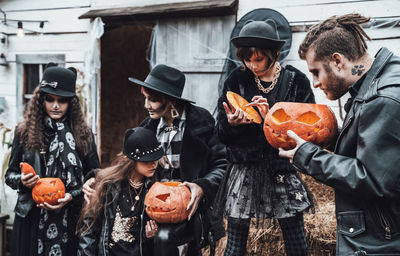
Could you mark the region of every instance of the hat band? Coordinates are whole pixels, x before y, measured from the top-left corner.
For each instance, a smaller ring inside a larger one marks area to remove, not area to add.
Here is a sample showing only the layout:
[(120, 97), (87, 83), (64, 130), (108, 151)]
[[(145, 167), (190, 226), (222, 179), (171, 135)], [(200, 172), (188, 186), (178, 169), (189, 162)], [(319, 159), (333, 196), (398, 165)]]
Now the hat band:
[(148, 75), (145, 80), (144, 82), (149, 84), (161, 91), (167, 93), (172, 94), (178, 97), (181, 97), (182, 93), (182, 90), (180, 90), (174, 85), (166, 82), (158, 78), (151, 75)]
[(142, 152), (141, 153), (139, 149), (135, 149), (137, 150), (134, 152), (129, 153), (135, 158), (141, 159), (139, 158), (144, 156), (158, 151), (161, 150), (162, 146), (160, 144), (159, 146), (153, 149), (146, 151)]

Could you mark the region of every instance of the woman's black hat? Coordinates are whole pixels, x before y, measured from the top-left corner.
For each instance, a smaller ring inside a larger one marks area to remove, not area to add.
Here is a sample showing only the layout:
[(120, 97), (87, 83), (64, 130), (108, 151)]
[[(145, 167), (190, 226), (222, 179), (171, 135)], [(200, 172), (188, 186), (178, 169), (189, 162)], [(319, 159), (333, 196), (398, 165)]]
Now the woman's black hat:
[(136, 161), (147, 162), (155, 161), (161, 158), (165, 154), (160, 144), (157, 140), (156, 135), (153, 131), (142, 127), (138, 127), (136, 128), (128, 129), (125, 134), (123, 145), (123, 154), (131, 159)]
[(279, 50), (281, 49), (285, 42), (284, 40), (280, 40), (275, 21), (271, 19), (267, 19), (266, 21), (250, 21), (242, 27), (238, 36), (231, 39), (232, 42), (237, 48), (244, 47), (269, 48)]
[(76, 95), (76, 82), (77, 74), (76, 69), (72, 67), (68, 68), (59, 67), (54, 63), (47, 64), (43, 74), (43, 77), (40, 83), (40, 91), (51, 94), (63, 97), (72, 97)]
[(157, 91), (177, 99), (182, 100), (188, 102), (195, 103), (192, 101), (187, 99), (181, 98), (185, 83), (185, 75), (179, 70), (169, 66), (163, 64), (159, 64), (152, 69), (146, 78), (144, 82), (130, 76), (129, 79), (132, 82), (153, 90)]

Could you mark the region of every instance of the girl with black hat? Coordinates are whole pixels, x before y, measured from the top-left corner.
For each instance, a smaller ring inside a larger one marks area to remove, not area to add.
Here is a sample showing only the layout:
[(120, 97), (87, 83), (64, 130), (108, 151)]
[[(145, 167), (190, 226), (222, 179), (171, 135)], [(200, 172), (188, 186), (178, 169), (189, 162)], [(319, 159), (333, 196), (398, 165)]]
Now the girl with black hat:
[[(5, 177), (6, 183), (12, 188), (18, 190), (18, 197), (15, 209), (15, 217), (11, 242), (11, 255), (76, 255), (78, 241), (74, 231), (83, 200), (82, 193), (82, 185), (83, 177), (91, 170), (100, 167), (93, 135), (84, 118), (78, 98), (75, 93), (76, 81), (76, 69), (57, 67), (54, 63), (49, 63), (44, 71), (41, 83), (35, 90), (24, 113), (23, 121), (16, 128), (9, 165)], [(58, 200), (58, 204), (52, 205), (47, 203), (36, 205), (32, 198), (32, 189), (40, 178), (57, 177), (62, 180), (66, 188), (65, 197)], [(21, 173), (20, 162), (28, 162), (34, 169), (37, 175)]]
[(152, 241), (148, 238), (153, 238), (157, 229), (157, 225), (154, 221), (150, 220), (144, 210), (144, 197), (151, 185), (151, 178), (154, 174), (159, 160), (163, 155), (163, 150), (156, 138), (155, 133), (142, 127), (126, 130), (123, 146), (123, 153), (118, 155), (112, 166), (100, 171), (96, 175), (95, 190), (90, 197), (90, 203), (86, 204), (82, 211), (78, 225), (78, 229), (81, 234), (78, 255), (116, 255), (120, 256), (131, 255), (152, 255)]
[[(215, 128), (215, 120), (206, 109), (193, 105), (191, 100), (181, 98), (185, 83), (185, 76), (180, 70), (161, 64), (153, 68), (144, 81), (129, 77), (130, 81), (142, 86), (141, 90), (145, 100), (145, 107), (149, 113), (149, 117), (142, 122), (141, 126), (154, 132), (165, 153), (164, 157), (160, 161), (155, 176), (160, 181), (173, 180), (181, 181), (191, 190), (191, 200), (187, 208), (189, 212), (188, 220), (175, 224), (160, 224), (154, 238), (154, 255), (161, 256), (173, 256), (179, 254), (177, 246), (189, 243), (187, 256), (201, 255), (201, 248), (210, 243), (212, 254), (215, 249), (215, 242), (225, 235), (225, 231), (222, 224), (222, 219), (211, 218), (212, 204), (226, 167), (226, 153), (225, 148), (219, 141)], [(91, 186), (95, 178), (91, 178), (85, 184), (85, 197), (89, 199), (92, 192)]]
[(225, 214), (228, 218), (228, 238), (225, 256), (245, 255), (251, 217), (256, 218), (257, 224), (267, 218), (277, 218), (282, 230), (287, 255), (307, 255), (307, 246), (302, 212), (312, 206), (312, 199), (304, 184), (297, 175), (293, 166), (286, 159), (278, 157), (278, 151), (270, 146), (264, 137), (262, 124), (253, 123), (239, 107), (234, 111), (227, 106), (226, 91), (236, 92), (249, 101), (249, 106), (256, 106), (263, 118), (267, 114), (269, 108), (279, 101), (314, 102), (314, 96), (309, 82), (305, 75), (291, 66), (281, 67), (278, 61), (280, 56), (280, 49), (286, 41), (280, 40), (275, 22), (270, 19), (266, 21), (252, 21), (244, 25), (240, 31), (239, 35), (231, 40), (237, 48), (237, 56), (242, 62), (244, 66), (234, 69), (224, 82), (224, 87), (218, 105), (217, 127), (220, 140), (227, 145), (229, 166), (217, 196), (216, 205), (219, 214)]
[(189, 214), (188, 220), (178, 224), (164, 224), (160, 226), (154, 240), (155, 250), (155, 255), (162, 256), (171, 256), (178, 255), (177, 246), (188, 242), (189, 246), (187, 255), (201, 255), (201, 247), (209, 243), (215, 248), (215, 242), (225, 234), (221, 221), (210, 219), (209, 213), (219, 185), (226, 167), (226, 157), (225, 148), (219, 141), (216, 133), (214, 117), (206, 110), (193, 105), (191, 101), (181, 97), (185, 82), (185, 77), (182, 72), (174, 68), (161, 64), (154, 67), (144, 82), (131, 77), (129, 80), (142, 86), (142, 92), (145, 98), (145, 107), (149, 113), (149, 117), (143, 121), (142, 126), (155, 132), (165, 152), (165, 156), (160, 162), (160, 167), (156, 173), (158, 180), (179, 180), (191, 190), (191, 200), (188, 206)]

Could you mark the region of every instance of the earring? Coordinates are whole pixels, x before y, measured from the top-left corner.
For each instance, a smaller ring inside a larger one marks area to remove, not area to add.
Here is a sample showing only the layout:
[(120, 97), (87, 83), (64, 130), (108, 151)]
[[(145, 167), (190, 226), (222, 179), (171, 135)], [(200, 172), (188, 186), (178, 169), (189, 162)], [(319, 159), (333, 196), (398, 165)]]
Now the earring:
[(175, 109), (174, 105), (171, 105), (171, 111), (170, 109), (171, 113), (171, 117), (174, 118), (180, 117), (179, 116), (179, 111), (178, 113), (177, 109)]

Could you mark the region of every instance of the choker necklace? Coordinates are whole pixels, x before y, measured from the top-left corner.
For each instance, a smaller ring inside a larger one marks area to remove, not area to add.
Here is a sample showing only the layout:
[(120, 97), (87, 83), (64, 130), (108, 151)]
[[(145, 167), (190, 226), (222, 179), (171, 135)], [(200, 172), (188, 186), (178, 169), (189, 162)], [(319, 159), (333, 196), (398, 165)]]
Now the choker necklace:
[(131, 179), (129, 179), (129, 182), (130, 186), (131, 186), (136, 189), (137, 189), (143, 185), (143, 182), (136, 182)]
[(277, 67), (275, 72), (274, 75), (272, 82), (270, 86), (266, 88), (263, 87), (260, 80), (258, 76), (255, 75), (254, 78), (259, 90), (266, 94), (267, 94), (272, 90), (273, 90), (278, 80), (280, 74), (281, 68), (280, 64), (278, 63), (277, 62)]

